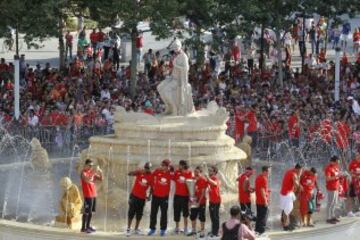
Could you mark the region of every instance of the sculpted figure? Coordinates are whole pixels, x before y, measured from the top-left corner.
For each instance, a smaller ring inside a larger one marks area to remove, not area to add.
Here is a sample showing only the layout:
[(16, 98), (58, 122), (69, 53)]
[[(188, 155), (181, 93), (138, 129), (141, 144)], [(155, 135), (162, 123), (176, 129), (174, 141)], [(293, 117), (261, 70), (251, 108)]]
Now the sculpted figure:
[(63, 191), (63, 194), (60, 200), (59, 207), (60, 211), (60, 215), (56, 217), (56, 222), (61, 223), (65, 223), (69, 228), (74, 229), (79, 228), (75, 225), (81, 224), (81, 215), (82, 217), (81, 211), (83, 204), (81, 195), (79, 190), (77, 186), (67, 177), (63, 177), (60, 182), (61, 187)]
[(194, 108), (192, 96), (192, 90), (191, 86), (188, 82), (189, 65), (188, 60), (186, 53), (182, 50), (182, 46), (180, 40), (175, 40), (171, 47), (175, 51), (176, 55), (175, 59), (173, 61), (173, 68), (171, 76), (160, 83), (157, 88), (161, 98), (165, 104), (166, 108), (165, 115), (180, 116), (185, 116), (194, 112)]
[(42, 147), (40, 142), (37, 138), (33, 138), (31, 142), (30, 141), (32, 151), (32, 155), (31, 160), (32, 166), (35, 171), (43, 172), (47, 172), (51, 167), (51, 163), (49, 159), (47, 151)]

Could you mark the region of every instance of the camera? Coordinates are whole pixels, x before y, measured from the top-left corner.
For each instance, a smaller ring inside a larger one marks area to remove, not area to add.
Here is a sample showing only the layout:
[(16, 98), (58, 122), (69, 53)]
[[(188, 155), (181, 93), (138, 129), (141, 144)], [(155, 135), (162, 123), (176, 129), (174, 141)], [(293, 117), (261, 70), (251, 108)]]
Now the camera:
[(246, 221), (255, 222), (256, 220), (256, 216), (254, 216), (252, 212), (250, 211), (252, 210), (245, 210), (247, 211), (242, 211), (241, 214), (241, 221)]

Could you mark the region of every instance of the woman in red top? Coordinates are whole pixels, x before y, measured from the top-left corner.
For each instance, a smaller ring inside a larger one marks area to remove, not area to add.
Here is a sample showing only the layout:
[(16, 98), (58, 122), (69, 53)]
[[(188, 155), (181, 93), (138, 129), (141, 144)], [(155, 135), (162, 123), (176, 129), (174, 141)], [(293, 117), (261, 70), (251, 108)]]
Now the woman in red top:
[(292, 145), (297, 147), (299, 146), (300, 130), (299, 116), (299, 112), (297, 109), (288, 120), (288, 134)]
[(135, 231), (134, 229), (135, 234), (140, 234), (139, 225), (142, 217), (146, 199), (147, 197), (147, 192), (151, 185), (152, 178), (151, 169), (152, 165), (150, 162), (146, 162), (142, 170), (141, 169), (127, 173), (129, 174), (127, 175), (136, 177), (129, 199), (128, 221), (127, 236), (130, 236), (131, 232), (131, 226), (133, 218), (136, 216)]
[(206, 176), (208, 182), (209, 188), (209, 210), (211, 222), (211, 232), (210, 236), (213, 237), (217, 237), (219, 232), (220, 222), (219, 212), (221, 201), (220, 189), (221, 183), (217, 176), (218, 170), (216, 166), (210, 166), (208, 170), (210, 176)]
[(312, 214), (314, 211), (316, 206), (315, 205), (315, 198), (314, 189), (319, 189), (317, 183), (317, 172), (315, 168), (311, 168), (310, 170), (305, 170), (302, 174), (300, 178), (300, 183), (301, 189), (299, 199), (300, 197), (300, 210), (302, 221), (303, 226), (313, 227), (314, 226), (312, 222)]

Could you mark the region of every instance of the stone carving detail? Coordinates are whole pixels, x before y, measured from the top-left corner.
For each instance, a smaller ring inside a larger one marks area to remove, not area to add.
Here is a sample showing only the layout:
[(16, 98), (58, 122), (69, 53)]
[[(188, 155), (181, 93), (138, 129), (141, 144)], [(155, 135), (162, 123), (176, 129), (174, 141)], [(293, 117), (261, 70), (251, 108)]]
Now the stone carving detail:
[(30, 143), (31, 145), (32, 153), (31, 160), (32, 166), (35, 171), (43, 172), (47, 172), (51, 167), (52, 165), (49, 159), (47, 151), (42, 147), (40, 142), (37, 138), (33, 138)]

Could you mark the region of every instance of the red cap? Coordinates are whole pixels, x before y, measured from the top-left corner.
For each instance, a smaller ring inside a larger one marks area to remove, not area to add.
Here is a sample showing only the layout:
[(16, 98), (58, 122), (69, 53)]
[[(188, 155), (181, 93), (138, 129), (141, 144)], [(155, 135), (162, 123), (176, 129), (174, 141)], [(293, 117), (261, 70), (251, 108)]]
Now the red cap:
[(161, 165), (168, 167), (170, 166), (171, 162), (169, 159), (164, 159), (161, 163)]

